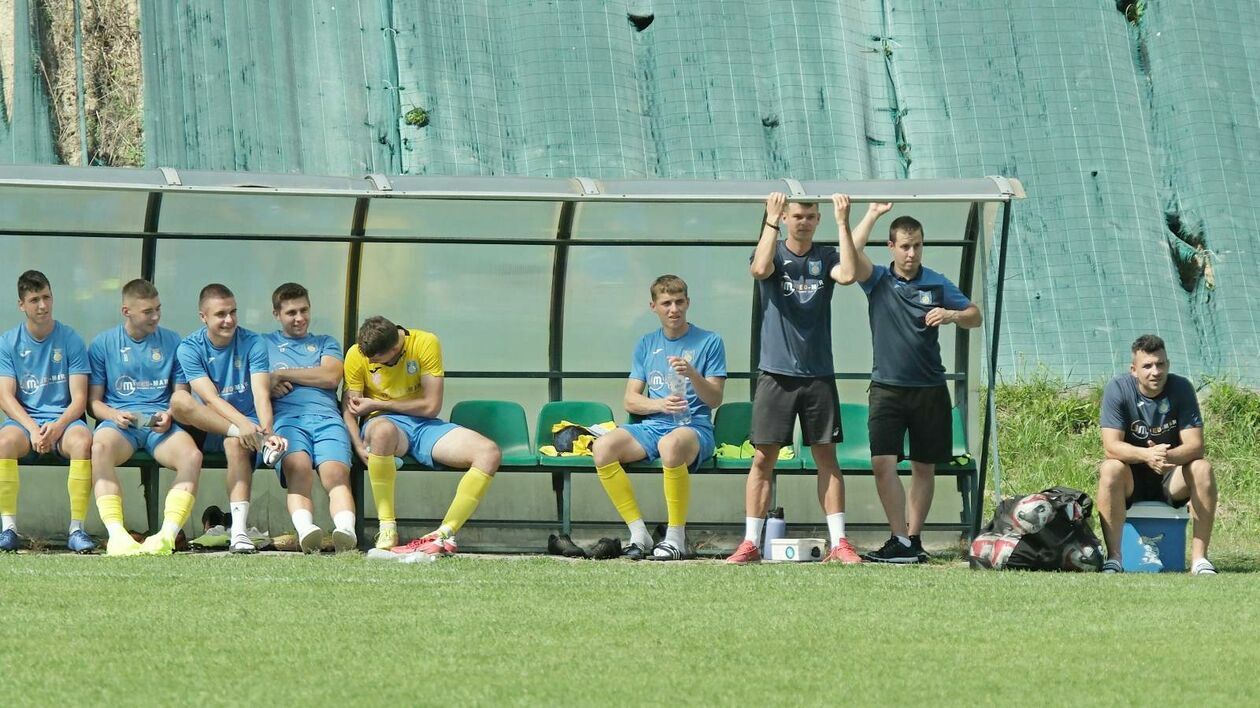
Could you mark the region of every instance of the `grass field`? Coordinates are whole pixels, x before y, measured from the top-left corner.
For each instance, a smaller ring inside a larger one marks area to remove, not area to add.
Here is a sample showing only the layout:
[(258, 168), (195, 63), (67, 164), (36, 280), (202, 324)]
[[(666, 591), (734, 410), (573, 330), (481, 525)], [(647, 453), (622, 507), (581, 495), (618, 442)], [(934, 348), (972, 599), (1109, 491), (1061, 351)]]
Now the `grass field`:
[(382, 704), (446, 705), (833, 704), (1243, 703), (1259, 693), (1260, 588), (1253, 573), (1231, 573), (1214, 577), (970, 572), (958, 560), (911, 568), (802, 565), (730, 567), (711, 561), (671, 564), (459, 557), (419, 566), (383, 564), (358, 557), (304, 557), (294, 554), (112, 559), (47, 554), (0, 557), (0, 611), (9, 621), (0, 661), (0, 693), (6, 705), (98, 704), (295, 705)]
[[(1259, 693), (1260, 546), (1254, 514), (1260, 507), (1256, 431), (1260, 424), (1260, 396), (1222, 386), (1204, 402), (1208, 449), (1221, 478), (1222, 512), (1213, 552), (1221, 576), (973, 572), (957, 557), (938, 558), (925, 567), (782, 565), (728, 567), (712, 560), (670, 564), (463, 556), (424, 565), (383, 564), (356, 556), (269, 554), (243, 558), (215, 554), (115, 559), (40, 552), (0, 556), (0, 614), (8, 620), (0, 648), (0, 705), (106, 704), (145, 705), (731, 705), (1250, 704)], [(1004, 389), (999, 395), (1007, 494), (1064, 483), (1093, 491), (1093, 467), (1098, 459), (1096, 389), (1067, 392), (1047, 380)]]

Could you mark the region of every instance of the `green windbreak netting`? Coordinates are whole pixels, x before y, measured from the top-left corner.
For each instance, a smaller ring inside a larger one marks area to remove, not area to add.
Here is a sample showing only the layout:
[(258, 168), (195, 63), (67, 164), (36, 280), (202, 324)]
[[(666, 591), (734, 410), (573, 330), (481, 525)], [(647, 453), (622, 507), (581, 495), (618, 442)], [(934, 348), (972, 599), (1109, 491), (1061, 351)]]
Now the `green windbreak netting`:
[(172, 2), (168, 0), (141, 0), (142, 49), (144, 58), (146, 155), (149, 165), (322, 174), (357, 174), (398, 171), (397, 94), (384, 70), (386, 56), (383, 5), (375, 0), (324, 2)]
[(48, 93), (39, 78), (39, 50), (35, 29), (35, 9), (29, 0), (15, 0), (12, 4), (12, 32), (0, 35), (9, 38), (9, 42), (0, 41), (0, 53), (12, 58), (12, 63), (3, 63), (13, 67), (12, 76), (8, 76), (0, 69), (0, 85), (10, 90), (0, 92), (0, 162), (12, 164), (29, 164), (54, 163), (57, 159), (53, 144)]
[[(1260, 385), (1260, 370), (1251, 361), (1260, 344), (1254, 309), (1260, 163), (1260, 41), (1253, 0), (1134, 2), (1126, 18), (1113, 0), (767, 0), (497, 1), (331, 0), (320, 3), (140, 2), (144, 64), (145, 149), (151, 166), (360, 175), (366, 172), (668, 178), (922, 178), (1003, 174), (1020, 178), (1030, 195), (1014, 211), (1000, 366), (1007, 376), (1043, 367), (1074, 382), (1098, 380), (1125, 366), (1128, 342), (1146, 330), (1166, 337), (1175, 368), (1195, 375), (1226, 374)], [(0, 120), (0, 160), (20, 162), (53, 161), (48, 99), (31, 62), (16, 64), (6, 122)], [(13, 44), (18, 56), (32, 57), (31, 4), (17, 1)]]

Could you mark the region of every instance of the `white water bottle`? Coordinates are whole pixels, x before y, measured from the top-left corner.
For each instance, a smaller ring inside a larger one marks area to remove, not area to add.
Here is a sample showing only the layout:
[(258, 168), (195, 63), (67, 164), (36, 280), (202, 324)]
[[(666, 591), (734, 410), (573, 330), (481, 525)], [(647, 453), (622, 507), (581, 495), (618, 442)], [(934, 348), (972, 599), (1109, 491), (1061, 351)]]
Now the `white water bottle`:
[[(668, 376), (668, 385), (670, 396), (679, 396), (686, 400), (687, 380), (683, 375), (671, 369)], [(689, 404), (687, 409), (672, 414), (673, 420), (676, 425), (685, 425), (691, 423), (691, 417)]]

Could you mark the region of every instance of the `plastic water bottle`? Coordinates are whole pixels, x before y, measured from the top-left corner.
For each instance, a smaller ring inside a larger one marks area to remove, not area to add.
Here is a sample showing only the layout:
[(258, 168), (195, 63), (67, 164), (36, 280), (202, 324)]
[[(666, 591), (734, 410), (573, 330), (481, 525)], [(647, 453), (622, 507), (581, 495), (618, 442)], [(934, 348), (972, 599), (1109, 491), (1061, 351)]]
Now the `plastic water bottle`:
[(784, 511), (782, 507), (777, 507), (768, 512), (764, 530), (764, 538), (762, 546), (763, 557), (768, 557), (771, 550), (771, 544), (772, 540), (786, 538), (786, 524), (784, 516)]
[[(686, 393), (687, 381), (685, 377), (676, 371), (671, 370), (668, 377), (668, 385), (670, 396), (679, 396), (686, 399)], [(691, 416), (689, 406), (686, 410), (678, 412), (672, 414), (673, 420), (676, 425), (685, 425), (691, 423)]]

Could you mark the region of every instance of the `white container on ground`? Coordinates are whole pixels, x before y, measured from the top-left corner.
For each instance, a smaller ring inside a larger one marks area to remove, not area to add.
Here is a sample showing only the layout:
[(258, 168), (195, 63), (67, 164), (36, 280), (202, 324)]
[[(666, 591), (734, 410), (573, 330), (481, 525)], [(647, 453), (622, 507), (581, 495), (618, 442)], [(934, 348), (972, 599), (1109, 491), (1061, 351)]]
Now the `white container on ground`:
[(772, 562), (812, 562), (821, 561), (825, 554), (826, 543), (825, 539), (811, 538), (799, 539), (782, 538), (771, 540), (765, 560)]

